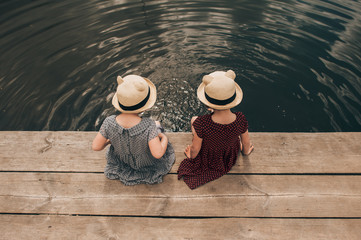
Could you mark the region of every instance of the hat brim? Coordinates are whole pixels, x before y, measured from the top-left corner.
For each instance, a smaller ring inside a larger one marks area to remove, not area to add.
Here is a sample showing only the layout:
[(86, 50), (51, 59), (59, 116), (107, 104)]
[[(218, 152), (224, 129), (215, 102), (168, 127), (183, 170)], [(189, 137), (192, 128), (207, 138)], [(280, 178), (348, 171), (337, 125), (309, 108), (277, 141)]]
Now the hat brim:
[(206, 85), (202, 82), (199, 86), (197, 90), (197, 96), (200, 101), (209, 107), (214, 109), (221, 110), (229, 109), (234, 107), (241, 103), (241, 102), (243, 98), (243, 92), (242, 90), (237, 83), (235, 83), (236, 91), (236, 95), (235, 99), (231, 102), (225, 105), (217, 105), (209, 102), (206, 98), (204, 89)]
[(144, 111), (150, 108), (155, 104), (157, 95), (156, 88), (154, 84), (148, 79), (144, 77), (143, 78), (147, 83), (149, 87), (150, 91), (150, 95), (148, 100), (146, 104), (142, 107), (138, 109), (129, 111), (130, 110), (125, 110), (120, 107), (119, 102), (117, 96), (117, 94), (115, 93), (112, 100), (112, 104), (115, 108), (121, 112), (128, 113), (139, 113)]

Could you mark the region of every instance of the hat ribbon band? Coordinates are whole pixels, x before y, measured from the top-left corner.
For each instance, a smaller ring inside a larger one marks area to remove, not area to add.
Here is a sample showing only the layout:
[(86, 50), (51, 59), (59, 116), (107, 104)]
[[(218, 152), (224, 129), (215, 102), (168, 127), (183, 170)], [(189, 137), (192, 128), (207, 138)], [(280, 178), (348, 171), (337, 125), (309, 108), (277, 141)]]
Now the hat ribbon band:
[(208, 96), (206, 92), (204, 92), (206, 99), (211, 103), (217, 105), (226, 105), (232, 102), (236, 97), (236, 91), (233, 96), (229, 98), (224, 100), (220, 100), (213, 98), (209, 96)]
[(148, 93), (147, 95), (142, 101), (135, 105), (131, 106), (126, 106), (122, 105), (118, 100), (118, 103), (121, 108), (122, 109), (127, 111), (131, 111), (139, 109), (145, 105), (148, 101), (150, 97), (150, 89), (148, 86)]

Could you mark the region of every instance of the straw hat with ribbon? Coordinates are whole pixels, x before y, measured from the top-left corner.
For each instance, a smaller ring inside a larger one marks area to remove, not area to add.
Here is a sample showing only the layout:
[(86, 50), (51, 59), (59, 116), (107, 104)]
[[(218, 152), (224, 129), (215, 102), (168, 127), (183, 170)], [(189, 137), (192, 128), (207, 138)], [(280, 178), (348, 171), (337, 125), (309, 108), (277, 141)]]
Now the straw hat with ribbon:
[(113, 97), (112, 102), (113, 106), (118, 110), (124, 113), (139, 113), (144, 111), (152, 107), (156, 100), (156, 88), (154, 84), (148, 79), (137, 75), (129, 75), (123, 78), (119, 76), (117, 78), (118, 85), (117, 90)]
[(234, 80), (237, 75), (231, 70), (226, 71), (228, 72), (218, 71), (214, 72), (204, 76), (201, 83), (198, 88), (197, 93), (199, 100), (209, 107), (211, 108), (220, 110), (232, 108), (236, 106), (242, 101), (243, 95), (242, 89), (239, 86)]

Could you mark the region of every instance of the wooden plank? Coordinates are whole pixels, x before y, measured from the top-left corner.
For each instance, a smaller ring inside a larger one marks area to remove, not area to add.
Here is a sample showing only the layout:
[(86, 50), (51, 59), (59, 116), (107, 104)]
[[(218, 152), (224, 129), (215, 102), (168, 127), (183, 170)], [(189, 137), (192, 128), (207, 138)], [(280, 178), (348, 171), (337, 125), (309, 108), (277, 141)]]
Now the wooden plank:
[[(252, 140), (257, 149), (248, 157), (241, 157), (231, 171), (233, 173), (361, 173), (361, 133), (251, 133)], [(5, 132), (0, 132), (0, 171), (63, 171), (86, 172), (102, 172), (105, 165), (105, 151), (95, 153), (91, 149), (91, 142), (96, 133), (92, 132)], [(168, 133), (169, 138), (175, 148), (177, 160), (171, 171), (173, 174), (177, 171), (179, 164), (184, 158), (183, 151), (186, 145), (190, 143), (192, 137), (190, 133)]]
[(257, 176), (227, 175), (192, 191), (182, 181), (178, 181), (176, 175), (167, 175), (163, 183), (155, 185), (141, 185), (126, 187), (118, 181), (106, 179), (102, 174), (80, 173), (51, 173), (1, 173), (0, 178), (0, 213), (32, 213), (75, 214), (136, 216), (151, 216), (236, 217), (361, 217), (361, 176), (288, 176), (266, 175)]
[(93, 132), (42, 132), (27, 132), (21, 131), (19, 132), (0, 132), (0, 151), (1, 155), (0, 168), (3, 171), (102, 171), (105, 165), (104, 158), (104, 152), (93, 152), (91, 149), (92, 138), (96, 134)]
[(341, 239), (358, 240), (361, 235), (361, 219), (246, 219), (242, 218), (202, 219), (180, 219), (158, 218), (137, 218), (82, 216), (34, 216), (0, 215), (0, 230), (3, 239), (109, 239), (227, 239), (328, 239)]
[[(103, 172), (106, 163), (105, 156), (105, 151), (95, 152), (91, 150), (92, 141), (96, 134), (95, 132), (18, 132), (0, 132), (0, 171), (48, 171), (93, 172)], [(177, 152), (177, 158), (184, 158), (183, 149)], [(177, 136), (174, 145), (176, 149), (179, 145)], [(185, 135), (191, 138), (191, 134), (179, 134), (179, 136)]]

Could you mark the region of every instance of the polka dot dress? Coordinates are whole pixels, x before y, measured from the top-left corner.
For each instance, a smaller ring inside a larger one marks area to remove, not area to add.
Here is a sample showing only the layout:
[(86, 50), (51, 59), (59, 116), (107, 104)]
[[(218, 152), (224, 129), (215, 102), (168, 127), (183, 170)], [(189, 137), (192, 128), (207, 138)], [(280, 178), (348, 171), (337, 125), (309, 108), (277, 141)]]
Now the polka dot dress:
[(198, 155), (193, 159), (184, 159), (181, 163), (178, 170), (178, 179), (183, 178), (185, 183), (192, 189), (194, 189), (204, 184), (220, 177), (229, 172), (236, 161), (240, 150), (240, 135), (248, 130), (248, 123), (244, 115), (240, 112), (236, 112), (236, 120), (229, 124), (221, 124), (213, 122), (211, 118), (211, 114), (200, 116), (194, 121), (193, 126), (198, 136), (203, 139), (201, 149)]
[(105, 138), (110, 139), (111, 145), (107, 151), (106, 155), (107, 163), (105, 170), (105, 176), (110, 179), (119, 179), (123, 184), (128, 185), (143, 184), (141, 183), (152, 184), (162, 182), (162, 177), (170, 171), (175, 160), (175, 153), (172, 146), (169, 142), (168, 144), (166, 152), (161, 159), (154, 158), (151, 153), (148, 144), (148, 142), (158, 136), (160, 129), (156, 126), (155, 121), (148, 118), (142, 118), (140, 123), (130, 128), (124, 128), (116, 122), (116, 115), (112, 115), (105, 119), (99, 131)]

